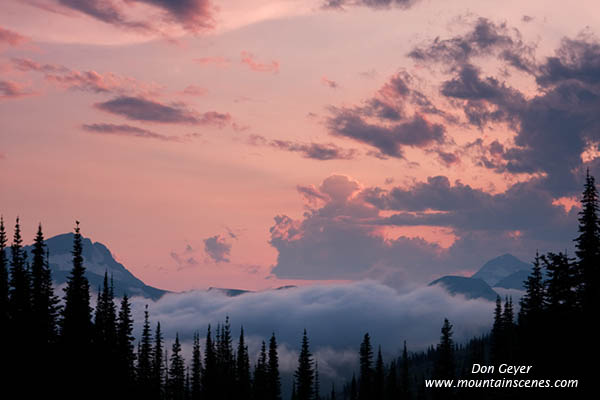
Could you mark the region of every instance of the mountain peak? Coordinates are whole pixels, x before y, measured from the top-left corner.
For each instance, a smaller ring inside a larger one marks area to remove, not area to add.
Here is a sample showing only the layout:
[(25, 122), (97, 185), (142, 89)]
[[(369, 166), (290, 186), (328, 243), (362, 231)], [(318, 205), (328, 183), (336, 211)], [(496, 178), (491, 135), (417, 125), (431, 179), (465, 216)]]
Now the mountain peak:
[(526, 270), (528, 271), (532, 268), (530, 264), (526, 263), (509, 253), (505, 253), (486, 262), (471, 278), (476, 278), (481, 279), (489, 285), (493, 287), (503, 279), (519, 271)]

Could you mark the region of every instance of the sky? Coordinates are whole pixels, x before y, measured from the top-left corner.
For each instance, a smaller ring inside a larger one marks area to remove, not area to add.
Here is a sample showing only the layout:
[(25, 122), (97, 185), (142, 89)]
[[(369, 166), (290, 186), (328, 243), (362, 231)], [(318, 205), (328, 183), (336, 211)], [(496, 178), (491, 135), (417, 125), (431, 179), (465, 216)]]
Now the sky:
[(19, 216), (28, 242), (41, 221), (46, 237), (71, 231), (79, 219), (83, 235), (106, 245), (128, 269), (150, 286), (179, 291), (215, 286), (257, 290), (291, 284), (334, 283), (373, 280), (395, 288), (411, 287), (447, 274), (470, 275), (489, 259), (509, 252), (528, 262), (539, 252), (569, 250), (576, 235), (578, 202), (586, 169), (597, 176), (600, 171), (600, 53), (598, 4), (581, 0), (576, 7), (548, 0), (489, 2), (469, 0), (255, 0), (3, 0), (0, 6), (0, 210), (8, 226)]

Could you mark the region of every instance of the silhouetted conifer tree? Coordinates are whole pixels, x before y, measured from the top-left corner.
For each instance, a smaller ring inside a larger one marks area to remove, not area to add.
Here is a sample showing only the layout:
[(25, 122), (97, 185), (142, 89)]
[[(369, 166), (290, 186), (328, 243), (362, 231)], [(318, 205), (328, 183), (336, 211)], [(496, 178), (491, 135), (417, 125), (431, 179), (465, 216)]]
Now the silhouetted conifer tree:
[(314, 384), (314, 397), (313, 395), (314, 400), (320, 400), (320, 380), (318, 368), (318, 361), (315, 361), (315, 366), (314, 371), (315, 369)]
[(23, 248), (19, 218), (17, 217), (14, 232), (13, 241), (11, 247), (11, 262), (9, 286), (10, 311), (13, 328), (15, 332), (17, 341), (28, 341), (27, 337), (31, 331), (31, 281), (30, 272), (27, 267), (26, 260), (26, 254)]
[(298, 366), (294, 374), (297, 388), (297, 396), (298, 400), (311, 400), (313, 393), (314, 376), (312, 355), (309, 348), (309, 342), (306, 330), (305, 328), (304, 330), (298, 362)]
[(267, 373), (268, 375), (268, 400), (281, 400), (281, 383), (279, 369), (279, 360), (277, 347), (277, 343), (274, 332), (271, 337), (269, 342), (268, 363)]
[(435, 367), (435, 377), (438, 379), (453, 379), (455, 375), (454, 343), (452, 337), (453, 334), (452, 329), (453, 327), (447, 319), (445, 319), (441, 332), (440, 342), (437, 347), (437, 351), (438, 355)]
[(184, 400), (185, 396), (185, 363), (181, 353), (181, 346), (179, 340), (178, 334), (176, 334), (175, 341), (172, 346), (172, 352), (170, 360), (170, 366), (168, 372), (168, 392), (170, 400)]
[(238, 343), (236, 362), (236, 391), (235, 398), (244, 399), (248, 399), (251, 397), (252, 389), (249, 354), (248, 353), (248, 348), (245, 343), (243, 326), (241, 328)]
[(541, 257), (542, 263), (547, 272), (548, 279), (546, 281), (546, 308), (556, 317), (561, 315), (563, 316), (573, 311), (575, 307), (575, 272), (573, 260), (563, 253), (556, 254), (551, 252)]
[(387, 400), (395, 399), (399, 397), (399, 393), (397, 377), (397, 370), (396, 361), (392, 360), (390, 363), (385, 380), (384, 398)]
[(256, 364), (254, 369), (253, 392), (253, 397), (255, 400), (262, 399), (266, 399), (268, 395), (268, 388), (267, 365), (267, 358), (266, 345), (264, 341), (263, 341), (261, 346), (261, 350)]
[(358, 400), (358, 396), (357, 383), (355, 375), (353, 374), (350, 387), (350, 400)]
[(383, 400), (384, 392), (385, 381), (385, 377), (384, 364), (381, 352), (381, 348), (379, 345), (378, 352), (374, 370), (373, 381), (373, 400)]
[(154, 337), (154, 345), (152, 351), (152, 363), (151, 370), (153, 399), (157, 400), (162, 398), (162, 395), (164, 387), (163, 349), (163, 338), (160, 325), (158, 321)]
[(139, 344), (138, 355), (137, 371), (138, 393), (141, 398), (149, 398), (151, 393), (150, 391), (152, 386), (152, 336), (149, 318), (148, 305), (146, 304), (144, 312), (144, 323), (142, 328), (141, 339)]
[(117, 344), (118, 364), (117, 369), (119, 372), (119, 378), (125, 389), (128, 393), (132, 393), (135, 380), (135, 373), (134, 364), (135, 360), (134, 345), (135, 339), (132, 334), (133, 330), (133, 322), (129, 300), (127, 295), (125, 294), (122, 299), (119, 312), (117, 324)]
[(502, 302), (500, 296), (497, 296), (495, 309), (494, 310), (494, 320), (491, 332), (491, 359), (492, 363), (496, 364), (503, 360), (505, 355), (504, 350), (504, 331), (502, 309)]
[(532, 270), (530, 274), (524, 283), (524, 287), (526, 292), (520, 300), (520, 307), (518, 320), (520, 325), (526, 325), (535, 326), (539, 321), (543, 312), (545, 295), (544, 282), (539, 254), (536, 252)]
[(373, 393), (373, 370), (372, 366), (373, 362), (373, 353), (372, 346), (370, 342), (370, 335), (366, 333), (360, 346), (360, 373), (358, 385), (358, 396), (359, 400), (371, 400)]
[(191, 388), (190, 386), (191, 398), (194, 400), (200, 399), (201, 393), (201, 388), (202, 366), (200, 346), (200, 340), (199, 333), (195, 331), (193, 339), (192, 364), (191, 377)]
[(404, 398), (409, 398), (411, 393), (410, 390), (409, 367), (409, 361), (407, 349), (406, 341), (404, 341), (403, 346), (402, 360), (401, 377), (401, 392)]
[[(90, 343), (92, 338), (91, 309), (90, 304), (89, 283), (85, 275), (85, 268), (83, 264), (82, 247), (82, 239), (79, 226), (79, 221), (76, 221), (76, 225), (73, 245), (72, 256), (73, 267), (67, 280), (67, 285), (65, 289), (64, 307), (62, 311), (61, 330), (62, 341), (70, 348), (75, 349), (81, 346), (87, 347)], [(83, 356), (82, 351), (84, 349), (78, 348), (77, 353)]]
[(600, 286), (599, 285), (600, 253), (600, 220), (598, 216), (599, 207), (598, 204), (598, 194), (595, 183), (594, 177), (590, 175), (588, 170), (586, 174), (586, 181), (584, 187), (581, 202), (582, 209), (579, 213), (579, 236), (575, 239), (576, 249), (576, 255), (578, 259), (577, 270), (579, 300), (582, 304), (585, 312), (593, 310), (592, 312), (597, 312)]
[(217, 398), (217, 393), (216, 380), (218, 376), (217, 365), (216, 352), (211, 333), (211, 326), (208, 325), (205, 347), (204, 360), (204, 370), (202, 376), (202, 390), (204, 399), (212, 399)]

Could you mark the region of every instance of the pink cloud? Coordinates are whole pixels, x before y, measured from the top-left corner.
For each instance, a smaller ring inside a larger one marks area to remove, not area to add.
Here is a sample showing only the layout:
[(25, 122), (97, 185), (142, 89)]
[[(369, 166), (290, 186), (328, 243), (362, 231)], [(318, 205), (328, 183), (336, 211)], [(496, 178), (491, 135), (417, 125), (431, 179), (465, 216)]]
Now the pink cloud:
[(205, 88), (204, 88), (194, 85), (188, 85), (184, 90), (179, 93), (182, 94), (192, 96), (202, 96), (204, 95), (209, 91)]
[(265, 63), (257, 61), (252, 53), (245, 51), (241, 53), (242, 60), (241, 58), (241, 63), (248, 65), (251, 70), (259, 72), (266, 72), (279, 73), (279, 62), (274, 60), (268, 63)]
[(17, 82), (12, 81), (0, 80), (0, 98), (17, 98), (33, 94), (31, 91), (25, 89), (23, 85)]
[(121, 76), (112, 72), (100, 73), (93, 70), (85, 71), (73, 70), (61, 65), (53, 64), (42, 64), (30, 59), (13, 58), (12, 62), (15, 68), (20, 71), (27, 72), (37, 72), (45, 74), (45, 80), (56, 85), (64, 89), (72, 89), (100, 93), (114, 93), (118, 94), (135, 93), (143, 93), (145, 94), (154, 93), (159, 90), (159, 85), (143, 83), (133, 78)]
[(5, 43), (9, 45), (14, 47), (19, 45), (28, 41), (29, 39), (13, 31), (0, 27), (0, 44)]
[(322, 84), (332, 89), (336, 89), (339, 88), (339, 84), (335, 81), (329, 79), (325, 76), (322, 76), (321, 81)]
[(193, 61), (201, 65), (214, 65), (218, 67), (227, 67), (230, 65), (231, 61), (227, 58), (219, 56), (216, 56), (212, 57), (206, 57), (193, 59)]

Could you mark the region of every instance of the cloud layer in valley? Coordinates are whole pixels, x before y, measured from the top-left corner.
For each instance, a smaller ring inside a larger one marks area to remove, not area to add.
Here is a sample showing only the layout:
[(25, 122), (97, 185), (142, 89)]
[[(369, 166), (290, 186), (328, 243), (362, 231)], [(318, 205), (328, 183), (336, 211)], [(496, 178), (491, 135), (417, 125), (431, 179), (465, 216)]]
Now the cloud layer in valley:
[[(364, 281), (348, 284), (318, 285), (245, 294), (235, 297), (228, 297), (217, 291), (194, 291), (177, 294), (168, 294), (149, 305), (152, 325), (159, 321), (167, 339), (172, 341), (177, 331), (184, 342), (190, 341), (194, 332), (198, 330), (204, 338), (208, 324), (212, 325), (213, 330), (229, 316), (234, 337), (238, 336), (241, 324), (252, 345), (251, 354), (255, 355), (261, 340), (266, 340), (274, 331), (282, 348), (283, 356), (282, 369), (287, 373), (296, 368), (297, 353), (303, 329), (307, 329), (311, 344), (311, 349), (317, 356), (320, 368), (334, 375), (337, 368), (354, 366), (359, 345), (365, 332), (369, 331), (375, 345), (381, 345), (387, 355), (397, 355), (404, 339), (413, 351), (423, 349), (439, 340), (439, 332), (444, 318), (448, 318), (454, 325), (455, 339), (459, 342), (483, 333), (488, 329), (491, 322), (493, 303), (483, 300), (466, 300), (460, 296), (452, 297), (445, 290), (438, 287), (425, 287), (399, 292), (387, 286), (371, 281)], [(134, 297), (133, 307), (137, 333), (141, 328), (144, 306), (149, 300)]]

